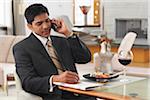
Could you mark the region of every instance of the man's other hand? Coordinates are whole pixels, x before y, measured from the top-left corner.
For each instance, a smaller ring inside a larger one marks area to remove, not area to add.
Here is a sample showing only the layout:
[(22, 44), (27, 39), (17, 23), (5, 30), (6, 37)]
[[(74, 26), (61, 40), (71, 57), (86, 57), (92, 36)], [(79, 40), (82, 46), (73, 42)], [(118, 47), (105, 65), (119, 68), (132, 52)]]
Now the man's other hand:
[(55, 82), (63, 82), (67, 83), (74, 84), (78, 83), (79, 79), (79, 77), (77, 73), (69, 71), (66, 71), (61, 74), (59, 75), (54, 75), (52, 81)]

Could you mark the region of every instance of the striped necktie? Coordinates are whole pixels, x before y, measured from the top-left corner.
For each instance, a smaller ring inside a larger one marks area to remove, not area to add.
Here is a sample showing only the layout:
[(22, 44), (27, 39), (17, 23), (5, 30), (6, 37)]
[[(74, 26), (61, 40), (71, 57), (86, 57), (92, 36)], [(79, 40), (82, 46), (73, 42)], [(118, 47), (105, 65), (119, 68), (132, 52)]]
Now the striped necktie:
[(51, 58), (57, 69), (59, 74), (60, 74), (64, 71), (62, 71), (62, 67), (58, 58), (56, 54), (57, 54), (53, 46), (52, 47), (52, 43), (48, 40), (47, 43), (48, 49), (48, 53)]

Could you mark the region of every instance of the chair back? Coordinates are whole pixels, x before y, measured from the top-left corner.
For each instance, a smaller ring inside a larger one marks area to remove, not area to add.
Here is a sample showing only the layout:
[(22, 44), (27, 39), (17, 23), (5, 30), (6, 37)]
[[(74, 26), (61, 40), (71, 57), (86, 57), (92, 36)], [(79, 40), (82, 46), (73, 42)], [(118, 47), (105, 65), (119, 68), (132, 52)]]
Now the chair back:
[(16, 74), (16, 70), (14, 73), (16, 84), (17, 96), (17, 100), (42, 100), (42, 98), (41, 97), (27, 92), (23, 90), (20, 79), (17, 73)]
[(74, 27), (71, 21), (68, 16), (65, 15), (61, 15), (60, 18), (63, 19), (66, 25), (70, 32), (71, 32), (73, 27)]

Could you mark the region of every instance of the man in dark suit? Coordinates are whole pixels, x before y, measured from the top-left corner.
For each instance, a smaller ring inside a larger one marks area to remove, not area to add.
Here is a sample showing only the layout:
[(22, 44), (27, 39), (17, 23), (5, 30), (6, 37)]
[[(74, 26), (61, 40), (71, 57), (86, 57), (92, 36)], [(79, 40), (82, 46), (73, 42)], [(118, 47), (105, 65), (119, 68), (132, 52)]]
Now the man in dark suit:
[[(52, 83), (55, 82), (63, 82), (76, 84), (79, 80), (79, 79), (76, 68), (75, 63), (86, 63), (90, 61), (91, 59), (91, 54), (87, 47), (84, 44), (78, 37), (70, 32), (69, 31), (63, 20), (50, 19), (49, 17), (49, 13), (46, 7), (41, 4), (31, 4), (25, 11), (25, 17), (27, 21), (27, 25), (30, 30), (32, 31), (31, 35), (22, 41), (18, 43), (13, 47), (13, 51), (16, 64), (16, 69), (17, 73), (21, 80), (22, 86), (25, 91), (41, 96), (44, 100), (96, 100), (94, 99), (96, 98), (83, 95), (76, 94), (58, 89), (59, 88)], [(51, 57), (48, 53), (47, 43), (48, 39), (50, 40), (55, 50), (60, 63), (61, 67), (60, 69), (57, 68), (54, 62)], [(58, 32), (65, 35), (67, 37), (64, 37), (50, 36), (51, 30), (52, 25), (56, 24), (59, 27), (55, 30)], [(61, 69), (65, 70), (59, 74), (58, 70), (63, 70)]]

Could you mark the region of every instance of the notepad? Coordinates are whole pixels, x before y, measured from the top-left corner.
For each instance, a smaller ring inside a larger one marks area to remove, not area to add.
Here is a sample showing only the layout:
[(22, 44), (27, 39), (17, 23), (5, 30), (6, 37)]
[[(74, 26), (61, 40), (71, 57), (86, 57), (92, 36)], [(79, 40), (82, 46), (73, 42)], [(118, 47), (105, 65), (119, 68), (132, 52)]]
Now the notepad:
[(82, 82), (80, 82), (76, 84), (71, 84), (60, 82), (54, 82), (55, 85), (67, 87), (76, 89), (85, 90), (92, 90), (94, 88), (100, 87), (104, 85), (100, 83), (86, 82), (80, 81)]

